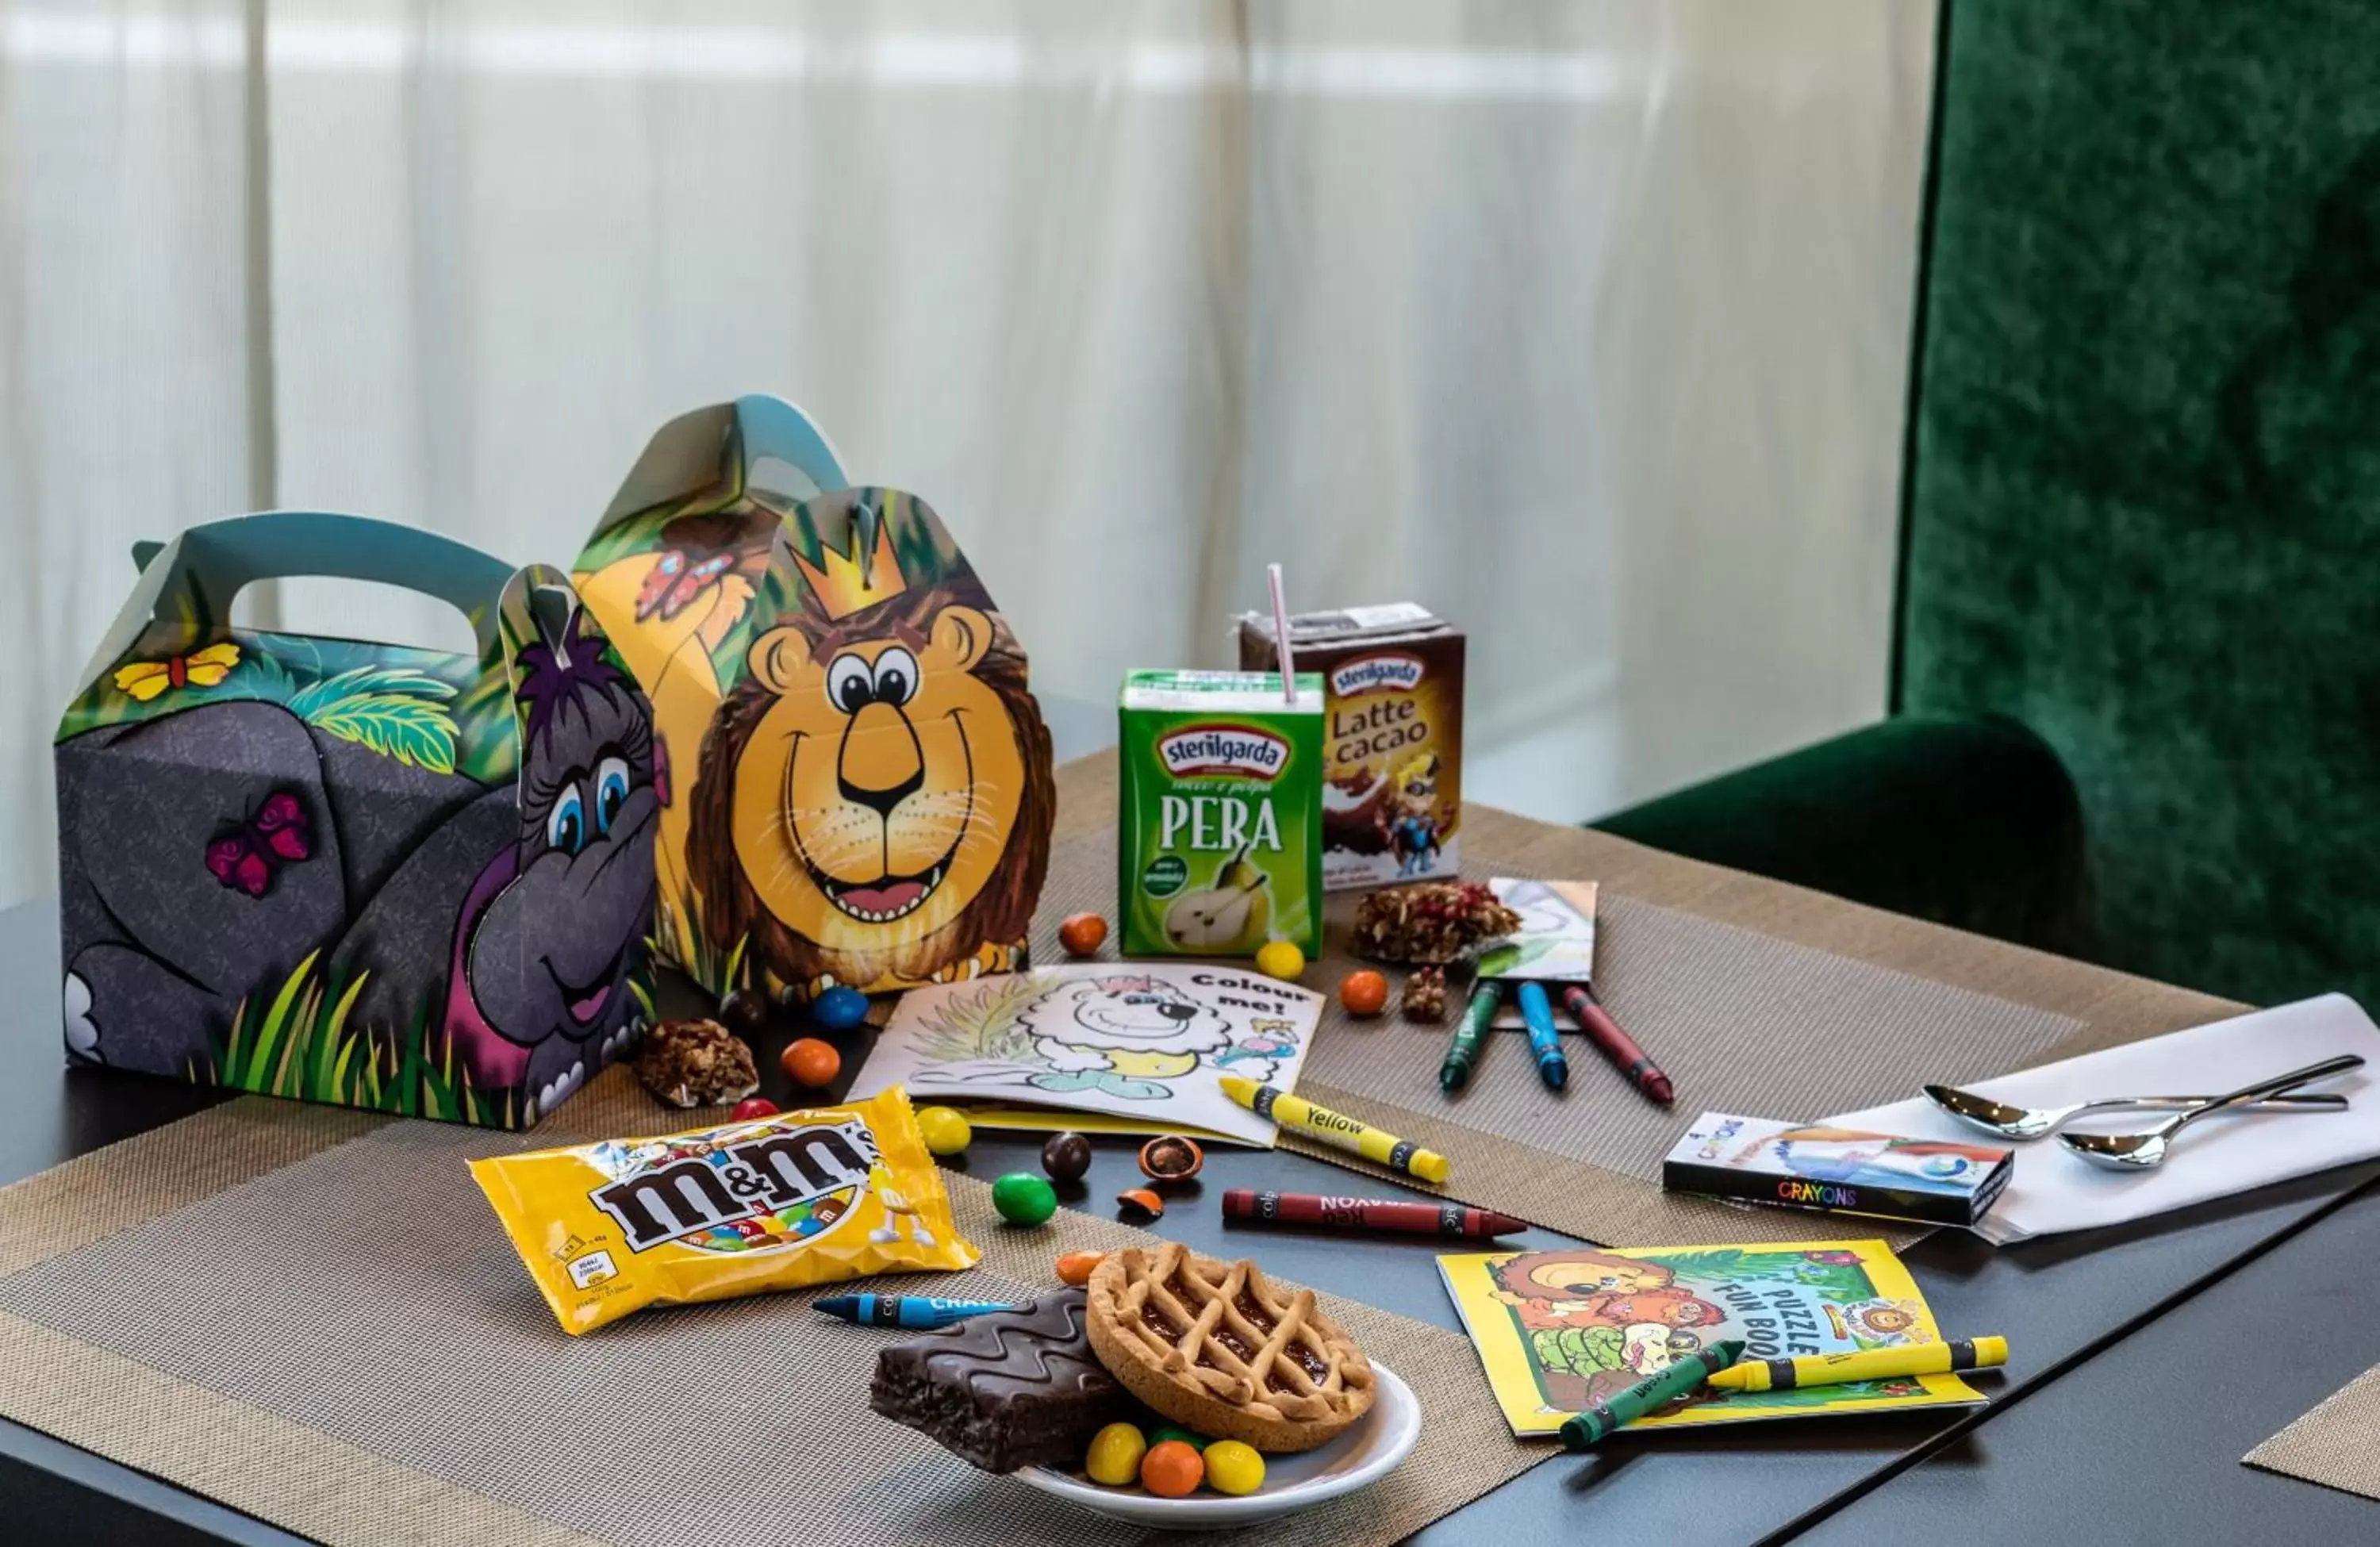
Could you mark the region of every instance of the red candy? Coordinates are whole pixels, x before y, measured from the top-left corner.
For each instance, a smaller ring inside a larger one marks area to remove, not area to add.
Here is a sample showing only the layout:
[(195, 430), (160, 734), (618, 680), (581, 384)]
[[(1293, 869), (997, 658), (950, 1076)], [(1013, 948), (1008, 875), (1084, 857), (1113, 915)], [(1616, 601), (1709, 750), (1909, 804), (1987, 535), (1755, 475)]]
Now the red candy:
[(752, 1096), (739, 1102), (730, 1110), (731, 1120), (737, 1121), (754, 1120), (778, 1115), (780, 1109), (773, 1102), (765, 1097)]

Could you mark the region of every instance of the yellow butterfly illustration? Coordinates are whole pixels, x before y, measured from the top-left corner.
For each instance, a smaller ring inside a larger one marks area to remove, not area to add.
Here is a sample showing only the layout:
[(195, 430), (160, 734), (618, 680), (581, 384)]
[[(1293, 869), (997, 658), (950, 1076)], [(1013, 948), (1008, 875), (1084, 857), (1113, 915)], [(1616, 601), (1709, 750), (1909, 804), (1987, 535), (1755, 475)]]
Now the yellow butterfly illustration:
[(155, 699), (169, 688), (179, 688), (188, 686), (210, 688), (219, 685), (240, 660), (239, 645), (228, 641), (213, 644), (185, 656), (177, 655), (160, 661), (136, 662), (119, 668), (112, 676), (115, 688), (143, 702)]

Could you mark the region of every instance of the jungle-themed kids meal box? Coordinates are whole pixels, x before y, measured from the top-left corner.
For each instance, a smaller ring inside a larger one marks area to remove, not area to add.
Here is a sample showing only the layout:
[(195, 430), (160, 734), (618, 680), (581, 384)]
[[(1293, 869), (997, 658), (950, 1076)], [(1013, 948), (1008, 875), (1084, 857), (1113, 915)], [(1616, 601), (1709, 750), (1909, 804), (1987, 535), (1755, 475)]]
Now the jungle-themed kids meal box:
[[(504, 1128), (530, 1127), (629, 1046), (650, 1013), (641, 944), (651, 915), (657, 767), (648, 703), (557, 568), (513, 570), (475, 549), (417, 529), (335, 514), (270, 513), (215, 522), (136, 551), (141, 577), (63, 719), (55, 749), (61, 852), (65, 1041), (69, 1060), (273, 1095)], [(289, 574), (376, 579), (448, 600), (472, 621), (476, 655), (233, 627), (232, 600), (249, 582)]]
[[(1294, 671), (1318, 674), (1326, 686), (1321, 837), (1323, 885), (1331, 892), (1458, 873), (1465, 639), (1463, 633), (1414, 603), (1397, 603), (1292, 615), (1287, 622)], [(1279, 659), (1272, 616), (1251, 613), (1237, 621), (1238, 661), (1243, 669), (1265, 669)]]
[(1050, 737), (1028, 686), (1026, 655), (965, 555), (926, 502), (892, 488), (851, 488), (827, 439), (790, 403), (757, 395), (682, 416), (657, 432), (577, 560), (579, 591), (652, 700), (664, 768), (657, 848), (656, 956), (719, 998), (756, 991), (773, 1000), (806, 999), (838, 983), (876, 993), (1025, 967), (1030, 918), (1046, 871), (1055, 798)]

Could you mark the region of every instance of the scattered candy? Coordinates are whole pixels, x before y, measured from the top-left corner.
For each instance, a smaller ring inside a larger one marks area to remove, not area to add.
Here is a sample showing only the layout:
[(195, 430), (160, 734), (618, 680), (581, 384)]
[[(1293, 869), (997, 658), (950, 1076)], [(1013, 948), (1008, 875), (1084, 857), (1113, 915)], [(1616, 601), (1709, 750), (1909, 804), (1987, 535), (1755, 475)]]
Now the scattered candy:
[(1158, 1194), (1148, 1188), (1135, 1188), (1120, 1192), (1117, 1196), (1118, 1203), (1151, 1220), (1160, 1217), (1164, 1212), (1163, 1203)]
[(1179, 1426), (1166, 1425), (1151, 1430), (1147, 1439), (1151, 1445), (1170, 1440), (1184, 1443), (1203, 1453), (1208, 1446), (1209, 1442)]
[(1108, 1424), (1094, 1435), (1087, 1451), (1085, 1470), (1092, 1481), (1111, 1486), (1129, 1485), (1138, 1476), (1148, 1444), (1139, 1430), (1131, 1423), (1119, 1421)]
[(1069, 1131), (1056, 1134), (1044, 1142), (1041, 1151), (1041, 1164), (1050, 1176), (1060, 1182), (1076, 1182), (1086, 1175), (1091, 1163), (1092, 1153), (1088, 1140), (1080, 1133)]
[(639, 1079), (658, 1098), (674, 1106), (688, 1108), (731, 1102), (752, 1093), (759, 1084), (750, 1048), (715, 1020), (698, 1018), (662, 1021), (646, 1038), (635, 1066)]
[(738, 990), (721, 1004), (719, 1017), (732, 1031), (747, 1041), (755, 1040), (766, 1031), (768, 1019), (767, 1006), (759, 995), (747, 990)]
[(1148, 1141), (1138, 1152), (1138, 1165), (1145, 1175), (1158, 1182), (1178, 1182), (1196, 1176), (1203, 1165), (1203, 1151), (1194, 1140), (1180, 1135), (1164, 1135)]
[(1071, 956), (1087, 957), (1096, 954), (1108, 937), (1108, 926), (1102, 915), (1086, 912), (1069, 916), (1061, 924), (1059, 933), (1060, 945)]
[(1293, 942), (1281, 940), (1268, 943), (1257, 951), (1255, 960), (1257, 970), (1282, 981), (1294, 981), (1304, 972), (1305, 965), (1304, 951)]
[(1018, 1172), (1001, 1176), (993, 1185), (992, 1199), (995, 1210), (1004, 1221), (1020, 1225), (1039, 1225), (1050, 1219), (1056, 1211), (1057, 1201), (1054, 1190), (1048, 1180), (1029, 1173)]
[(1417, 968), (1408, 977), (1401, 994), (1401, 1011), (1407, 1020), (1427, 1024), (1438, 1024), (1445, 1020), (1448, 1005), (1448, 991), (1443, 968), (1427, 965)]
[(1359, 969), (1347, 974), (1339, 984), (1338, 994), (1343, 1008), (1354, 1017), (1367, 1017), (1380, 1014), (1386, 1005), (1389, 993), (1387, 981), (1382, 973), (1370, 969)]
[(764, 1097), (753, 1096), (739, 1102), (733, 1107), (730, 1115), (733, 1120), (741, 1122), (775, 1115), (781, 1111), (775, 1102)]
[(1199, 1452), (1184, 1442), (1171, 1439), (1150, 1446), (1140, 1461), (1139, 1475), (1142, 1484), (1150, 1493), (1168, 1498), (1185, 1497), (1196, 1490), (1203, 1479), (1205, 1467)]
[(1207, 1483), (1217, 1492), (1230, 1495), (1244, 1495), (1256, 1492), (1264, 1480), (1265, 1466), (1261, 1454), (1243, 1442), (1226, 1440), (1208, 1445), (1202, 1454)]
[(832, 1030), (848, 1029), (860, 1024), (868, 1014), (869, 1003), (866, 995), (849, 986), (836, 985), (820, 993), (810, 1007), (811, 1017), (820, 1026)]
[(936, 1105), (917, 1109), (916, 1115), (925, 1143), (929, 1151), (939, 1156), (950, 1156), (963, 1152), (972, 1140), (972, 1127), (965, 1116), (953, 1108)]
[(841, 1069), (841, 1055), (832, 1044), (817, 1038), (803, 1038), (789, 1043), (781, 1055), (781, 1066), (788, 1078), (804, 1087), (821, 1088), (832, 1084)]
[(1085, 1285), (1105, 1254), (1096, 1250), (1080, 1250), (1062, 1254), (1056, 1261), (1056, 1273), (1062, 1284), (1073, 1286)]

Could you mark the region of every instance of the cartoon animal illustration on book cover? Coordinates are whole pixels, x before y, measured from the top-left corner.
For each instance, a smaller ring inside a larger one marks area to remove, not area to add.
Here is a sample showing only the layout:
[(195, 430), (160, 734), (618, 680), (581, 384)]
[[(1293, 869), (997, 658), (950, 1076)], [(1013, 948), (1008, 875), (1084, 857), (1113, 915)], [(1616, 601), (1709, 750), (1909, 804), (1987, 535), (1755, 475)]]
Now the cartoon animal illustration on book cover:
[(1293, 1082), (1318, 1018), (1319, 994), (1228, 966), (1088, 962), (999, 979), (917, 990), (903, 998), (853, 1087), (859, 1095), (904, 1083), (915, 1096), (1022, 1102), (1198, 1128), (1258, 1144), (1270, 1143), (1271, 1125), (1222, 1096), (1216, 1077), (1228, 1073), (1285, 1088)]
[(1046, 868), (1055, 795), (1049, 736), (1028, 688), (1026, 655), (964, 554), (926, 502), (894, 489), (846, 487), (832, 451), (799, 410), (773, 398), (748, 397), (674, 420), (657, 436), (577, 563), (581, 586), (654, 702), (665, 767), (655, 951), (719, 997), (747, 991), (802, 1000), (840, 983), (877, 993), (1011, 970), (1026, 965), (1026, 934)]
[[(1908, 1272), (1881, 1242), (1870, 1240), (1753, 1246), (1561, 1250), (1441, 1256), (1439, 1267), (1515, 1434), (1552, 1434), (1563, 1420), (1716, 1342), (1742, 1338), (1750, 1359), (1855, 1351), (1931, 1341), (1939, 1334)], [(1730, 1422), (1828, 1411), (1977, 1403), (1984, 1398), (1954, 1375), (1930, 1376), (1757, 1393), (1703, 1390), (1641, 1421), (1653, 1424)]]
[[(627, 1048), (650, 1012), (640, 941), (650, 916), (656, 768), (648, 707), (559, 571), (536, 566), (511, 576), (497, 561), (426, 533), (354, 518), (277, 514), (198, 527), (161, 552), (58, 734), (65, 1027), (69, 1059), (291, 1097), (502, 1127), (532, 1124)], [(480, 618), (480, 657), (233, 627), (220, 621), (241, 583), (283, 567), (302, 573), (370, 573), (446, 595)]]

